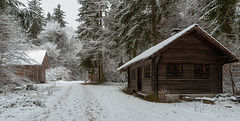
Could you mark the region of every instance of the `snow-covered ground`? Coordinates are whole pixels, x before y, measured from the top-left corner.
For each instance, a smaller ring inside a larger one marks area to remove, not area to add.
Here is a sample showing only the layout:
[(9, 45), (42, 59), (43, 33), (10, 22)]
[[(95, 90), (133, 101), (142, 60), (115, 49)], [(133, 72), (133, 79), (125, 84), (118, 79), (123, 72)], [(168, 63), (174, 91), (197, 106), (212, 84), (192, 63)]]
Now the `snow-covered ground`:
[(121, 121), (239, 121), (240, 117), (240, 104), (235, 104), (234, 102), (226, 101), (217, 101), (215, 105), (205, 104), (198, 102), (166, 103), (154, 103), (145, 101), (129, 95), (127, 95), (121, 92), (122, 85), (115, 84), (103, 85), (82, 85), (81, 82), (59, 82), (57, 83), (52, 83), (37, 85), (37, 89), (28, 91), (24, 90), (16, 91), (12, 93), (2, 94), (0, 96), (0, 120), (3, 121), (53, 121)]

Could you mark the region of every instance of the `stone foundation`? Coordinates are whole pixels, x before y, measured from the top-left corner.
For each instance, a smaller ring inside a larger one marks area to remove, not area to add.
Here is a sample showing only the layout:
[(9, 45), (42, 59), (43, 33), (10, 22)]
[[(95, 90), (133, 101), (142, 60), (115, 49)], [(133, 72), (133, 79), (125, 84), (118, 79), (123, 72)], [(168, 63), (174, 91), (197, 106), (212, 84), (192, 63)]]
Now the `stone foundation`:
[(163, 102), (178, 102), (180, 100), (191, 101), (195, 100), (196, 97), (211, 97), (209, 98), (214, 97), (217, 95), (215, 94), (167, 94), (163, 92), (160, 92), (160, 90), (158, 96), (160, 101)]

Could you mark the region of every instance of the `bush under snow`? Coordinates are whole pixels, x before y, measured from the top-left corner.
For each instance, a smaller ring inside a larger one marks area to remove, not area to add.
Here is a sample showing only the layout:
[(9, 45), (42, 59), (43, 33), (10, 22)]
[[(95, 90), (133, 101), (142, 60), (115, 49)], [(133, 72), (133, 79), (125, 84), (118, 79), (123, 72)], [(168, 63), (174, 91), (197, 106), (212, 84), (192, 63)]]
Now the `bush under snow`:
[(65, 67), (62, 66), (53, 68), (47, 70), (46, 76), (46, 80), (49, 81), (56, 81), (61, 80), (66, 81), (71, 80), (71, 71)]

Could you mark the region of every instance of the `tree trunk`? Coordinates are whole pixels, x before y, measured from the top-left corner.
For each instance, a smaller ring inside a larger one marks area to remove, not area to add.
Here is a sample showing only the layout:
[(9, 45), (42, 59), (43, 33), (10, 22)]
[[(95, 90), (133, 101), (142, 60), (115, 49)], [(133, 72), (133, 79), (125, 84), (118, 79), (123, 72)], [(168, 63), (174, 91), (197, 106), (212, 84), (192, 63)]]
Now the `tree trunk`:
[(156, 0), (151, 0), (151, 11), (152, 13), (151, 18), (152, 32), (152, 41), (155, 46), (157, 43), (157, 36), (158, 32), (157, 27), (157, 9)]
[(103, 82), (103, 69), (102, 56), (102, 52), (99, 52), (98, 57), (98, 66), (99, 78), (99, 82)]
[(88, 74), (88, 77), (91, 82), (94, 81), (95, 81), (95, 71), (94, 67), (92, 68), (91, 69), (89, 73), (91, 74)]
[(138, 45), (138, 41), (136, 41), (133, 48), (132, 55), (133, 57), (132, 58), (136, 57), (137, 55)]

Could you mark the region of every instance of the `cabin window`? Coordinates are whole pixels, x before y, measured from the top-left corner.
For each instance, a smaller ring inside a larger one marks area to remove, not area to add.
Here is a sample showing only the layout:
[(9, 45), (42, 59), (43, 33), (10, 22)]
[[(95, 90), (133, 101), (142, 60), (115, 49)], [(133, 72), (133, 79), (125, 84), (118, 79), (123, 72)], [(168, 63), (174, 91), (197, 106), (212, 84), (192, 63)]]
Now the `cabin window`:
[(150, 78), (150, 65), (146, 65), (144, 68), (144, 78)]
[(183, 75), (183, 65), (181, 64), (167, 64), (167, 76), (172, 77), (182, 77)]
[(210, 76), (210, 65), (204, 64), (195, 64), (194, 69), (195, 67), (195, 77), (198, 78), (209, 78)]
[(136, 73), (135, 69), (132, 69), (131, 74), (132, 79), (136, 79)]

